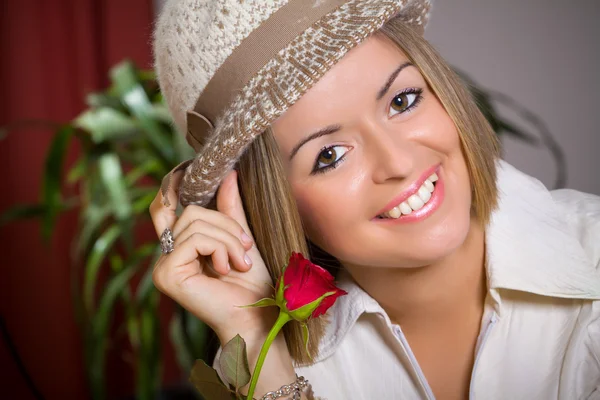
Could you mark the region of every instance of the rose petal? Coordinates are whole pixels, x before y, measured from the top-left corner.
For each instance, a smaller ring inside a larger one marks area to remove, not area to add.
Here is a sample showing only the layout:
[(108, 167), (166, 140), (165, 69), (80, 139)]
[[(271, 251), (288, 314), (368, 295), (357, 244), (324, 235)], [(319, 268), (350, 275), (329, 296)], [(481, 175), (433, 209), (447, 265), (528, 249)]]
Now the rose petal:
[(326, 313), (329, 308), (333, 305), (338, 298), (349, 293), (341, 289), (337, 289), (336, 293), (323, 299), (323, 300), (314, 312), (312, 313), (311, 318), (315, 318)]
[(298, 253), (292, 253), (289, 263), (284, 272), (284, 279), (285, 287), (284, 296), (288, 310), (293, 311), (318, 299), (326, 293), (334, 291), (335, 294), (324, 299), (312, 315), (317, 316), (325, 313), (333, 304), (338, 297), (347, 293), (334, 285), (334, 277), (325, 269), (312, 263), (308, 260)]

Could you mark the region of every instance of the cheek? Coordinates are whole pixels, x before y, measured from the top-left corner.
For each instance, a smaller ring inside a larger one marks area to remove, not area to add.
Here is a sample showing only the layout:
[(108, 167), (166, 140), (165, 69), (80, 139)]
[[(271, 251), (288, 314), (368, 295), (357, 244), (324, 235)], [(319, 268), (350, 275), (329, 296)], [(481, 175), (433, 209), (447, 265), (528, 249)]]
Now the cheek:
[[(321, 247), (328, 247), (335, 243), (340, 232), (344, 232), (346, 227), (350, 225), (352, 220), (350, 217), (356, 213), (356, 203), (346, 200), (356, 198), (350, 194), (352, 188), (349, 184), (344, 187), (336, 188), (328, 185), (325, 189), (316, 184), (308, 185), (292, 185), (292, 189), (295, 197), (298, 208), (306, 233), (310, 240)], [(343, 190), (343, 194), (339, 191)]]
[(432, 104), (431, 108), (427, 114), (427, 123), (422, 125), (427, 127), (427, 132), (423, 138), (427, 141), (426, 146), (442, 154), (449, 156), (456, 155), (460, 150), (460, 141), (457, 130), (452, 120), (437, 98)]
[(329, 206), (335, 201), (331, 198), (323, 198), (322, 194), (314, 190), (307, 190), (304, 188), (294, 188), (294, 194), (298, 208), (306, 233), (310, 240), (322, 247), (323, 241), (326, 241), (325, 237), (328, 236), (328, 228), (335, 229), (335, 222), (340, 220), (335, 215), (335, 207)]

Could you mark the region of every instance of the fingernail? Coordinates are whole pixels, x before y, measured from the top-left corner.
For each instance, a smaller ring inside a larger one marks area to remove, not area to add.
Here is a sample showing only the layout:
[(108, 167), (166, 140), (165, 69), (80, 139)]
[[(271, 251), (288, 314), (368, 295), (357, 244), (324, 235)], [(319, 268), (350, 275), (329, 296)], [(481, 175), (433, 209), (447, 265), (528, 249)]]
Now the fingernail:
[(229, 264), (228, 262), (226, 268), (227, 266), (227, 272), (230, 272), (231, 270), (230, 262)]
[(247, 244), (252, 242), (252, 240), (244, 231), (241, 236), (242, 242), (247, 243)]
[(251, 266), (252, 265), (252, 261), (248, 255), (249, 254), (245, 254), (244, 256), (244, 260), (248, 266)]

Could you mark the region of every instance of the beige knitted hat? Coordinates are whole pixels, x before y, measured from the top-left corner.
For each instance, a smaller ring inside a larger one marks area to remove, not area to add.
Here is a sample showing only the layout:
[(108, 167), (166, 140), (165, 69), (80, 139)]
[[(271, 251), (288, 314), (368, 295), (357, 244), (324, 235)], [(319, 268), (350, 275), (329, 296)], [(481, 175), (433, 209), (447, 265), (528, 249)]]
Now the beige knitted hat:
[(323, 76), (326, 72), (350, 50), (382, 26), (387, 20), (396, 15), (422, 33), (427, 22), (430, 8), (430, 0), (171, 0), (164, 6), (156, 26), (154, 38), (155, 65), (159, 83), (177, 127), (186, 134), (187, 140), (197, 153), (195, 158), (179, 165), (163, 180), (163, 195), (168, 189), (172, 173), (185, 168), (179, 191), (180, 201), (184, 206), (191, 204), (204, 206), (212, 199), (221, 181), (234, 166), (249, 144)]

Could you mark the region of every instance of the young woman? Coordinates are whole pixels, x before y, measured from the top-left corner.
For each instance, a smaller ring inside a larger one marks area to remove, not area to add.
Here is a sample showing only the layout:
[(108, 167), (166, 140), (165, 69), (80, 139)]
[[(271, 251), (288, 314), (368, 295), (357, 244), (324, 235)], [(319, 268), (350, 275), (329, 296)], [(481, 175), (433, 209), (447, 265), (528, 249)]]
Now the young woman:
[[(462, 83), (422, 36), (430, 6), (427, 1), (373, 0), (287, 1), (179, 0), (166, 4), (155, 31), (155, 43), (158, 78), (175, 120), (199, 155), (170, 173), (150, 209), (157, 234), (167, 241), (153, 276), (157, 287), (213, 327), (223, 345), (238, 333), (246, 340), (252, 368), (277, 310), (235, 308), (272, 295), (271, 286), (294, 250), (337, 273), (338, 286), (347, 291), (324, 317), (309, 323), (312, 361), (305, 355), (299, 326), (289, 324), (271, 348), (256, 392), (257, 396), (294, 382), (297, 373), (308, 379), (315, 395), (330, 399), (600, 399), (600, 198), (568, 190), (549, 192), (539, 182), (500, 160), (495, 136)], [(179, 216), (175, 212), (179, 201), (186, 207)]]

